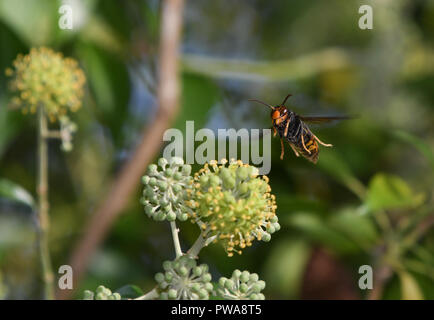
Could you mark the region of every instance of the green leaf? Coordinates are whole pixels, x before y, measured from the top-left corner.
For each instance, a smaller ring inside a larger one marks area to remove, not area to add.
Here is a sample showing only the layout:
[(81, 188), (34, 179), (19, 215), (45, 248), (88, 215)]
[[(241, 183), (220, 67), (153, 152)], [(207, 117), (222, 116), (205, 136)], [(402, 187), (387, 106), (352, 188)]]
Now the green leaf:
[(310, 213), (295, 213), (297, 214), (292, 214), (282, 221), (290, 226), (299, 230), (310, 239), (313, 241), (326, 246), (340, 253), (346, 253), (359, 251), (359, 247), (350, 239), (346, 237), (339, 232), (329, 227), (326, 222), (315, 215)]
[(424, 298), (421, 290), (417, 282), (411, 274), (407, 272), (403, 271), (402, 271), (398, 273), (398, 274), (401, 284), (401, 296), (403, 300), (423, 300)]
[(144, 295), (144, 293), (138, 286), (134, 285), (126, 285), (114, 291), (121, 295), (122, 299), (133, 299), (138, 297)]
[(240, 79), (261, 79), (271, 81), (281, 81), (296, 80), (311, 77), (323, 72), (347, 68), (351, 63), (348, 55), (344, 50), (333, 48), (327, 48), (319, 51), (302, 55), (293, 59), (277, 61), (256, 61), (208, 57), (203, 55), (187, 54), (183, 55), (181, 62), (183, 70), (190, 73), (194, 73), (217, 79), (223, 78)]
[(26, 190), (22, 187), (6, 179), (0, 179), (0, 197), (8, 198), (8, 199), (25, 204), (29, 206), (33, 209), (35, 209), (35, 202), (33, 196)]
[(426, 142), (419, 138), (407, 132), (403, 131), (395, 131), (394, 130), (393, 135), (399, 139), (410, 144), (416, 148), (419, 152), (423, 154), (428, 161), (432, 169), (434, 170), (434, 153), (432, 149)]
[(1, 95), (0, 100), (0, 158), (10, 142), (17, 134), (22, 126), (23, 122), (23, 118), (19, 112), (10, 110), (7, 106), (7, 102), (5, 97)]
[(413, 208), (419, 206), (425, 199), (425, 194), (414, 194), (405, 181), (396, 176), (380, 173), (375, 175), (370, 182), (366, 200), (368, 207), (373, 211), (385, 209), (400, 209)]
[(305, 242), (300, 240), (287, 239), (274, 246), (268, 259), (265, 268), (265, 279), (267, 286), (280, 293), (285, 299), (298, 297), (304, 272), (307, 263), (311, 252), (310, 246)]
[(31, 46), (47, 45), (52, 42), (55, 32), (58, 28), (57, 22), (59, 17), (58, 10), (58, 2), (50, 0), (15, 0), (13, 1), (0, 1), (0, 19), (7, 25), (25, 42)]
[(377, 230), (371, 218), (365, 215), (362, 215), (354, 209), (346, 209), (333, 216), (329, 219), (328, 224), (334, 229), (345, 235), (361, 246), (366, 248), (372, 245), (377, 241), (378, 235)]
[(363, 184), (358, 180), (352, 172), (350, 168), (344, 160), (339, 155), (336, 151), (332, 150), (328, 150), (325, 148), (322, 152), (321, 159), (318, 163), (318, 167), (327, 173), (350, 190), (360, 198), (363, 199), (365, 195), (365, 188)]

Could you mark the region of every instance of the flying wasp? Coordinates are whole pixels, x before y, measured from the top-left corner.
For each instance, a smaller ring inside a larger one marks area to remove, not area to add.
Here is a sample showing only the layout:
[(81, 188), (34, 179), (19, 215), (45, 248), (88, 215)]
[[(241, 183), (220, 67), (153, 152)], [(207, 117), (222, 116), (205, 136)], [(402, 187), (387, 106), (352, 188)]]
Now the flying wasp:
[(287, 99), (292, 95), (288, 94), (280, 105), (272, 106), (259, 100), (253, 99), (249, 99), (249, 101), (255, 101), (271, 108), (271, 117), (274, 137), (279, 134), (281, 142), (281, 152), (280, 159), (283, 159), (284, 153), (284, 139), (287, 141), (297, 157), (302, 156), (315, 164), (318, 160), (319, 151), (319, 147), (318, 143), (326, 147), (332, 147), (332, 144), (328, 144), (323, 142), (314, 134), (310, 130), (306, 123), (324, 123), (339, 120), (348, 119), (351, 117), (345, 116), (301, 116), (290, 110), (285, 105)]

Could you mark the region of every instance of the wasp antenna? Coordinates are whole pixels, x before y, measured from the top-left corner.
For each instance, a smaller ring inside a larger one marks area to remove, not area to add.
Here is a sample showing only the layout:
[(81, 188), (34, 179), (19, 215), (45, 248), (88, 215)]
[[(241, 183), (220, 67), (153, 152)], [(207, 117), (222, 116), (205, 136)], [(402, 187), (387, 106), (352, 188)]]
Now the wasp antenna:
[(288, 94), (283, 101), (281, 105), (285, 105), (286, 102), (288, 98), (292, 96), (292, 94)]
[(270, 107), (273, 111), (275, 107), (272, 106), (262, 101), (255, 99), (248, 99), (248, 101), (252, 101), (257, 102), (269, 107)]

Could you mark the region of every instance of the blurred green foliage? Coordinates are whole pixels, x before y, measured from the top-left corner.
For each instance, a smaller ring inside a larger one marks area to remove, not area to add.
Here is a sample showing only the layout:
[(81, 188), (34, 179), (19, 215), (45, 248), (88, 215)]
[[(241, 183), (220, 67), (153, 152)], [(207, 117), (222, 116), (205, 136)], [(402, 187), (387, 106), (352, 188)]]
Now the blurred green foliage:
[[(185, 130), (185, 120), (194, 120), (196, 130), (202, 127), (221, 128), (270, 127), (269, 114), (263, 107), (245, 103), (247, 98), (257, 98), (276, 105), (289, 91), (295, 95), (289, 103), (297, 113), (345, 113), (359, 115), (356, 119), (333, 126), (312, 129), (322, 140), (333, 144), (334, 148), (322, 148), (317, 167), (287, 152), (283, 161), (279, 160), (279, 139), (273, 140), (270, 184), (276, 197), (282, 229), (270, 243), (257, 244), (229, 260), (221, 249), (210, 246), (201, 253), (215, 275), (226, 275), (236, 268), (257, 272), (267, 283), (266, 298), (311, 298), (306, 288), (316, 288), (327, 285), (316, 280), (317, 273), (326, 272), (327, 279), (344, 269), (340, 282), (347, 282), (351, 289), (343, 297), (361, 298), (371, 294), (358, 288), (358, 266), (367, 264), (378, 270), (384, 267), (391, 272), (384, 283), (383, 298), (417, 298), (434, 299), (434, 233), (432, 229), (434, 187), (434, 98), (432, 87), (434, 76), (434, 2), (429, 0), (347, 1), (257, 0), (245, 2), (191, 0), (186, 3), (182, 52), (182, 106), (175, 127)], [(55, 268), (67, 263), (72, 247), (82, 233), (82, 227), (120, 167), (139, 141), (143, 126), (152, 122), (156, 109), (156, 68), (161, 1), (73, 1), (73, 10), (78, 13), (73, 30), (62, 30), (57, 26), (61, 1), (43, 0), (0, 0), (0, 70), (5, 70), (19, 53), (27, 53), (31, 47), (45, 45), (77, 59), (85, 72), (88, 84), (83, 110), (73, 116), (79, 127), (71, 154), (60, 154), (54, 141), (50, 146), (51, 249)], [(34, 239), (32, 198), (35, 188), (35, 122), (7, 108), (9, 96), (3, 71), (0, 80), (0, 270), (8, 298), (39, 298), (41, 293)], [(173, 249), (168, 226), (150, 221), (141, 210), (139, 189), (93, 259), (89, 271), (78, 292), (102, 284), (115, 289), (126, 283), (136, 283), (145, 293), (154, 286), (153, 276)], [(358, 7), (363, 4), (373, 5), (374, 30), (358, 29)], [(183, 248), (191, 246), (198, 234), (193, 225), (181, 223)], [(313, 258), (319, 249), (341, 269), (327, 270)], [(335, 283), (327, 288), (322, 298), (334, 297), (340, 286)]]

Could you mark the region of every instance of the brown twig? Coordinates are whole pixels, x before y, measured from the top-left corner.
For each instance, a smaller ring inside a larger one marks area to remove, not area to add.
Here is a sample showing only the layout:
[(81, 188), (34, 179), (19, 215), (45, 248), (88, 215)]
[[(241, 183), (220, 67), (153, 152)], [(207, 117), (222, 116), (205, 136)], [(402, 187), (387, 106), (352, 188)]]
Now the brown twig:
[[(73, 252), (70, 264), (74, 272), (74, 288), (76, 288), (85, 271), (91, 256), (103, 240), (116, 219), (127, 204), (129, 197), (135, 190), (147, 166), (158, 153), (162, 145), (162, 137), (165, 131), (171, 124), (178, 113), (179, 105), (179, 82), (178, 78), (179, 60), (179, 48), (182, 25), (183, 0), (166, 0), (163, 4), (160, 41), (158, 100), (159, 106), (156, 117), (152, 124), (144, 130), (142, 140), (131, 158), (125, 165), (111, 187), (108, 193), (96, 210), (87, 224), (83, 235)], [(58, 292), (58, 299), (66, 299), (71, 295), (71, 291), (64, 290)]]

